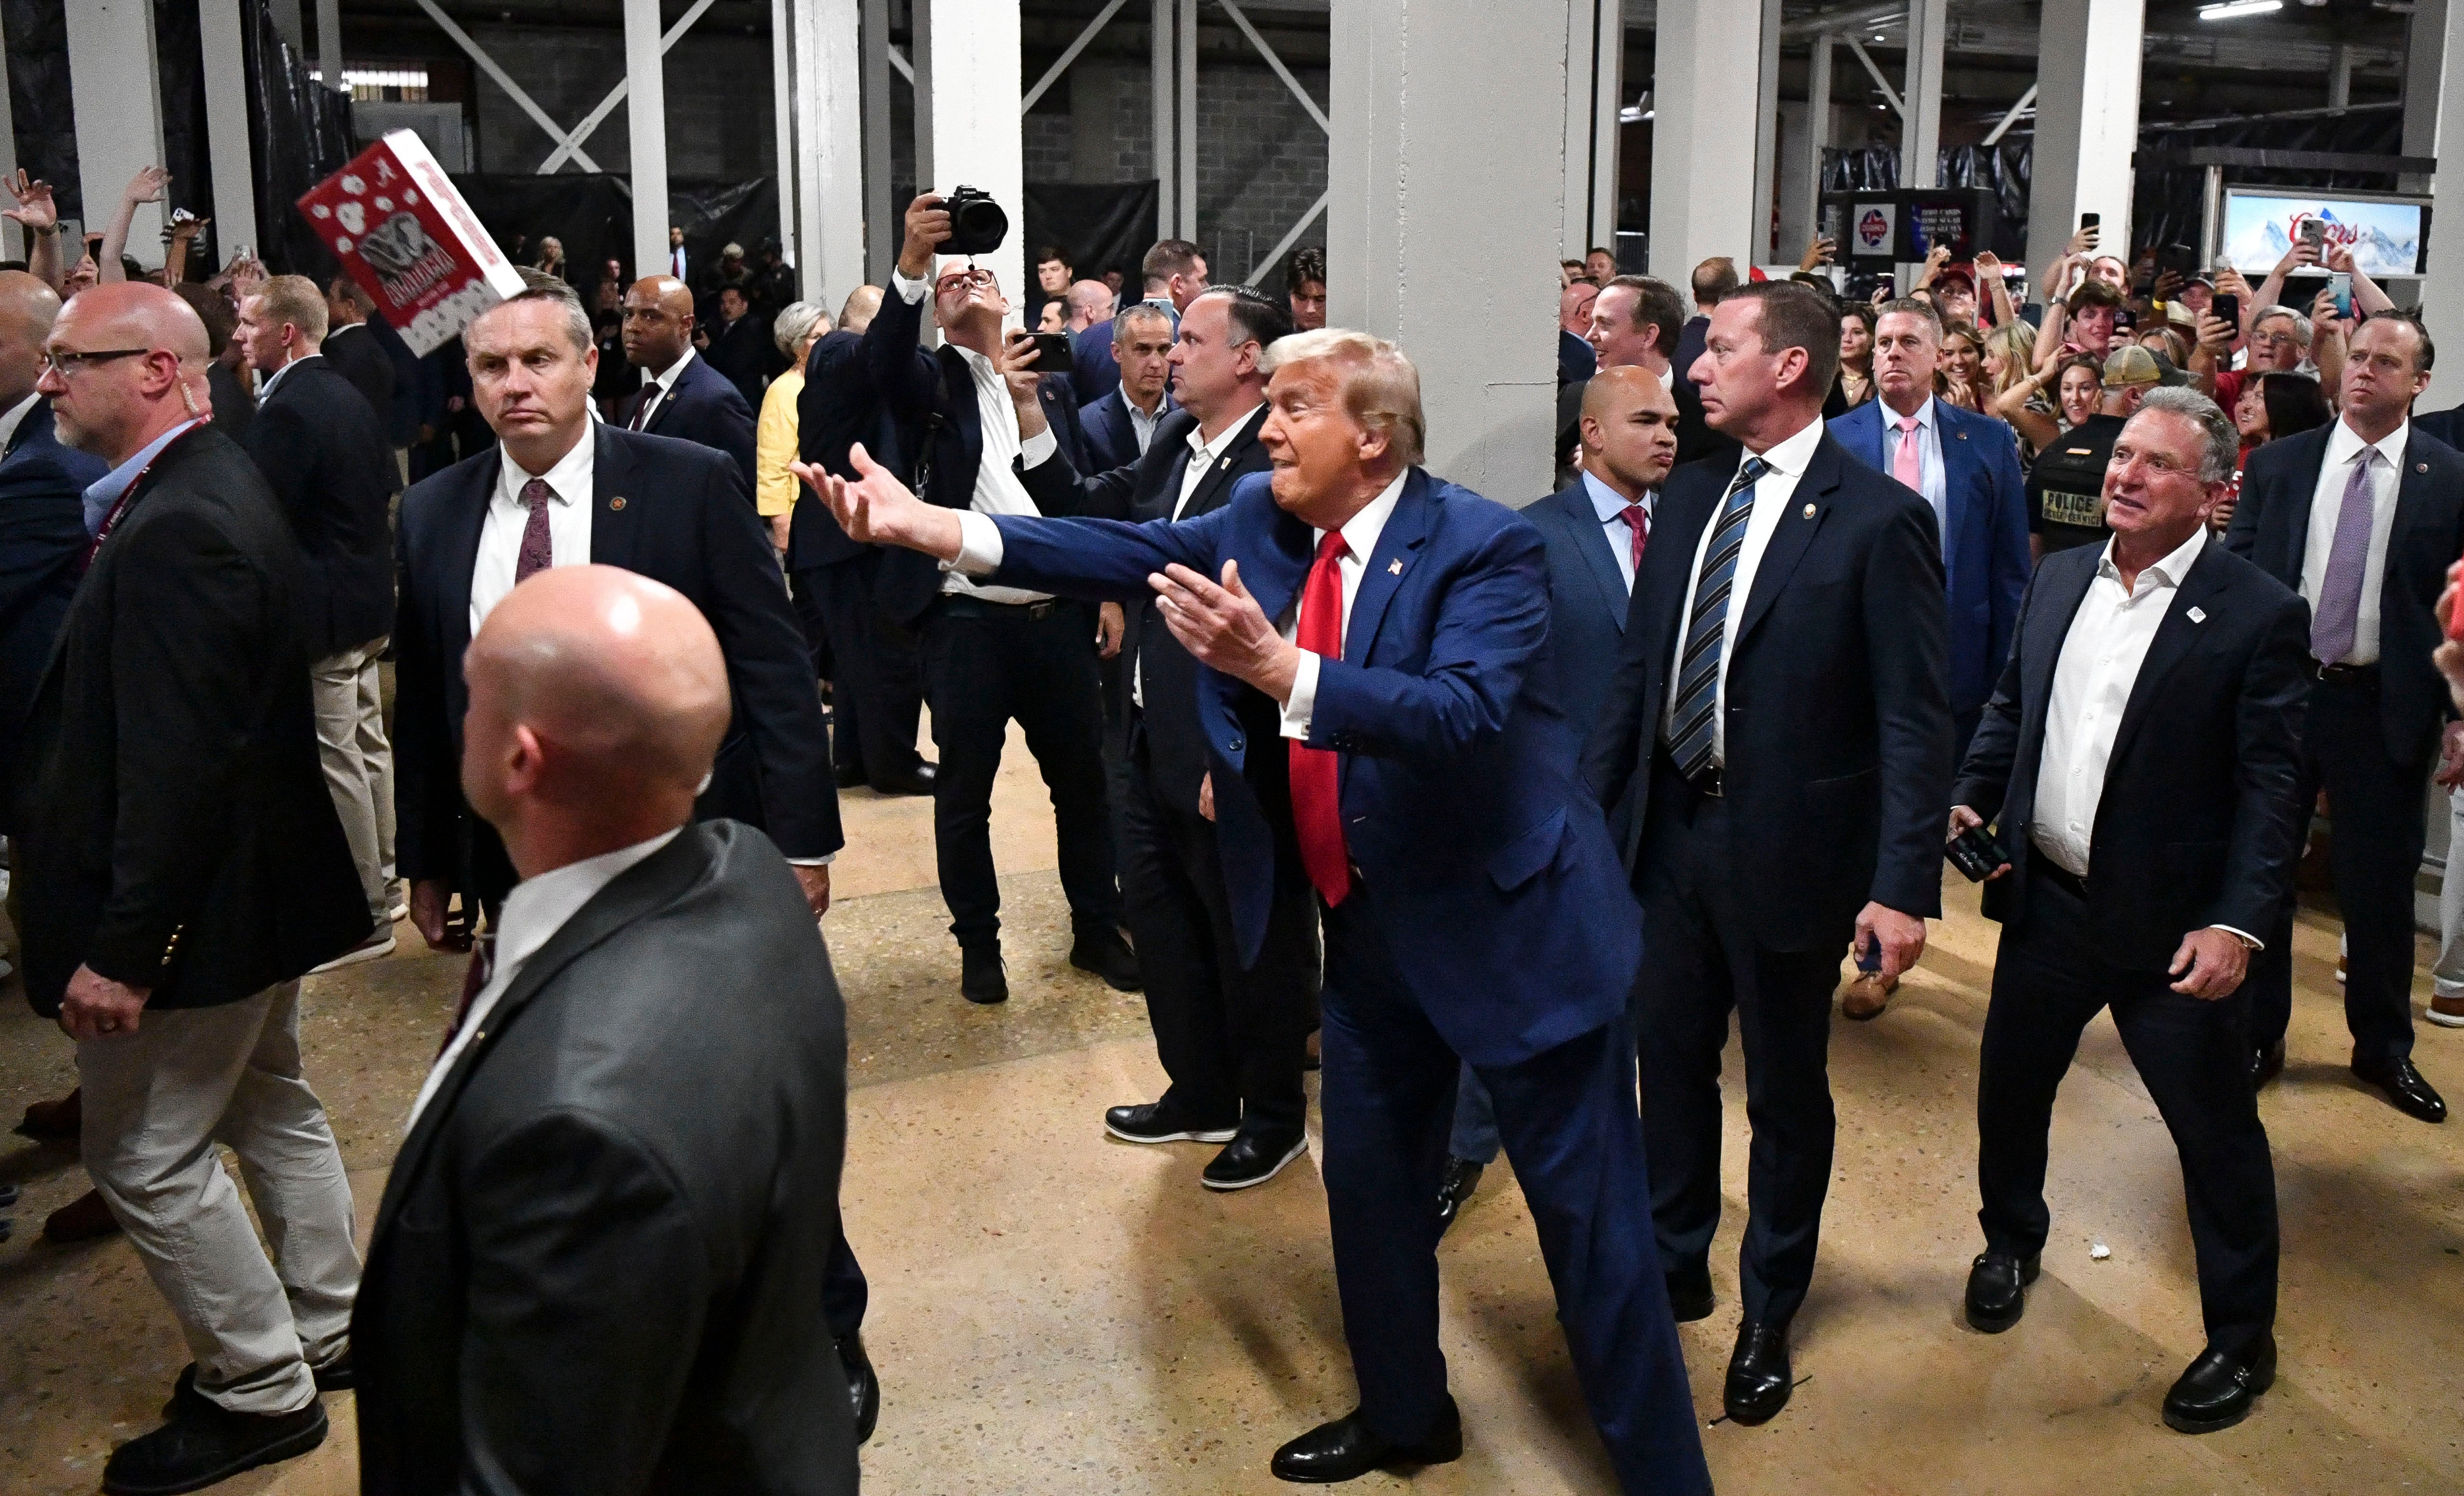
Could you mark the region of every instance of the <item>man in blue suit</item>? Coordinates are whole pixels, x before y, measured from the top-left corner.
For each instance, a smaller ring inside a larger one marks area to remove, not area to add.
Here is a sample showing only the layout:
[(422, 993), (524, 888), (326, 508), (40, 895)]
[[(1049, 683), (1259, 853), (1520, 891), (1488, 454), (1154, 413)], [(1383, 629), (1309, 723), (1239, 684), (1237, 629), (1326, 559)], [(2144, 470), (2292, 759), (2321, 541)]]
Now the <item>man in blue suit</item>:
[(694, 321), (693, 295), (684, 284), (668, 276), (650, 276), (635, 283), (625, 297), (622, 335), (627, 361), (650, 375), (641, 389), (619, 408), (618, 424), (626, 429), (689, 441), (725, 453), (734, 460), (749, 493), (756, 468), (756, 432), (753, 409), (735, 384), (696, 354), (692, 343)]
[[(1543, 539), (1510, 512), (1419, 469), (1423, 429), (1417, 371), (1389, 342), (1330, 328), (1279, 341), (1269, 351), (1268, 476), (1244, 478), (1227, 504), (1195, 519), (1143, 523), (960, 513), (922, 503), (869, 464), (858, 485), (811, 474), (857, 538), (910, 547), (996, 583), (1126, 601), (1157, 591), (1166, 625), (1203, 665), (1196, 708), (1206, 732), (1219, 846), (1243, 959), (1255, 958), (1276, 874), (1273, 816), (1288, 815), (1297, 855), (1324, 907), (1324, 1164), (1341, 1304), (1361, 1397), (1357, 1410), (1285, 1444), (1271, 1463), (1278, 1478), (1316, 1484), (1459, 1457), (1463, 1436), (1439, 1344), (1436, 1191), (1460, 1062), (1469, 1061), (1490, 1091), (1540, 1238), (1586, 1398), (1626, 1491), (1703, 1492), (1710, 1485), (1648, 1220), (1649, 1191), (1621, 1014), (1640, 956), (1639, 921), (1600, 813), (1575, 772), (1575, 736), (1555, 697)], [(1272, 758), (1287, 763), (1289, 810), (1260, 803), (1255, 769)]]
[[(1622, 650), (1630, 596), (1649, 539), (1652, 506), (1677, 457), (1680, 411), (1666, 385), (1645, 368), (1628, 365), (1602, 370), (1586, 387), (1578, 423), (1581, 457), (1574, 483), (1520, 512), (1543, 535), (1551, 608), (1551, 638), (1558, 702), (1571, 722), (1586, 725), (1596, 719)], [(1464, 1068), (1438, 1204), (1441, 1231), (1450, 1225), (1499, 1150), (1500, 1139), (1489, 1097), (1471, 1069)], [(1627, 804), (1608, 809), (1613, 838), (1622, 844)]]
[(43, 281), (24, 272), (0, 272), (0, 783), (11, 780), (25, 717), (76, 589), (90, 539), (83, 522), (82, 491), (106, 474), (104, 460), (63, 445), (55, 438), (49, 400), (35, 392), (43, 344), (62, 303)]
[(1079, 410), (1090, 472), (1103, 473), (1133, 465), (1146, 452), (1158, 423), (1176, 407), (1168, 391), (1169, 356), (1176, 341), (1175, 321), (1161, 309), (1141, 302), (1127, 309), (1111, 323), (1120, 376), (1111, 391)]
[(1965, 753), (2007, 657), (2031, 571), (2024, 487), (2013, 433), (2006, 423), (1938, 401), (1932, 390), (1943, 340), (1940, 318), (1928, 304), (1911, 299), (1888, 302), (1880, 310), (1874, 337), (1873, 372), (1879, 397), (1829, 421), (1830, 432), (1854, 457), (1925, 497), (1941, 530), (1949, 608), (1949, 687), (1959, 760)]

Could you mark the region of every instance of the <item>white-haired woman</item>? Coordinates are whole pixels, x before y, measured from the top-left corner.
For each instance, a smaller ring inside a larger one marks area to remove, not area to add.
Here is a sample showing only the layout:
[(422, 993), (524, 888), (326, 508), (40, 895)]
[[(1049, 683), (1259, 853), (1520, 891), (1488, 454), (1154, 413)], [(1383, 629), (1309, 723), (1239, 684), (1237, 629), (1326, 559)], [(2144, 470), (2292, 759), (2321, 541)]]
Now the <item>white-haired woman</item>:
[(782, 309), (772, 323), (776, 343), (790, 362), (789, 369), (773, 380), (764, 394), (757, 427), (756, 507), (771, 530), (774, 545), (782, 555), (788, 547), (792, 510), (801, 487), (788, 466), (799, 454), (798, 401), (804, 383), (804, 366), (812, 342), (832, 330), (830, 318), (819, 304), (799, 300)]

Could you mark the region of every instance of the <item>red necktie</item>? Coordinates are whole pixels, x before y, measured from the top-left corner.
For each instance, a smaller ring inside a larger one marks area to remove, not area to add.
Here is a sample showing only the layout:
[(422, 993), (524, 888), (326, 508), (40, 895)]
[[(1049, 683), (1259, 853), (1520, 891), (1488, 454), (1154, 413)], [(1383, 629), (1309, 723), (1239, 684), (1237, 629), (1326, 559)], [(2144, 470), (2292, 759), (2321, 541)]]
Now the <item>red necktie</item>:
[[(1300, 739), (1289, 740), (1289, 778), (1296, 834), (1305, 870), (1330, 908), (1340, 904), (1350, 891), (1350, 863), (1340, 817), (1338, 758), (1334, 751), (1309, 747)], [(1348, 551), (1339, 530), (1325, 533), (1303, 590), (1296, 629), (1298, 647), (1331, 661), (1342, 658), (1343, 591), (1339, 561)]]
[(1632, 532), (1631, 546), (1634, 572), (1639, 577), (1648, 538), (1649, 515), (1640, 504), (1630, 504), (1616, 517), (1628, 525)]

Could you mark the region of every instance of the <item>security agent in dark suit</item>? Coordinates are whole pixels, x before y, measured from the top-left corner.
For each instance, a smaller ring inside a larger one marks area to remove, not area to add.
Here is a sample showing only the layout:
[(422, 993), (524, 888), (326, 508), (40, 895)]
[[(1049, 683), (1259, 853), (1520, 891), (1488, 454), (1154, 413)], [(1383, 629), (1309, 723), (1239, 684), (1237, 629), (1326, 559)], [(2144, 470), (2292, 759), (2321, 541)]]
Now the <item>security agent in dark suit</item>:
[[(2354, 1074), (2409, 1115), (2434, 1124), (2447, 1115), (2443, 1098), (2412, 1064), (2413, 885), (2425, 840), (2425, 784), (2452, 703), (2430, 656), (2442, 636), (2432, 609), (2449, 567), (2464, 548), (2464, 457), (2441, 442), (2410, 431), (2405, 411), (2429, 382), (2433, 352), (2427, 331), (2407, 318), (2382, 317), (2365, 320), (2351, 338), (2337, 423), (2266, 445), (2250, 454), (2226, 543), (2311, 604), (2314, 687), (2304, 727), (2299, 804), (2314, 805), (2322, 787), (2334, 811), (2329, 857), (2348, 946), (2344, 1001)], [(2280, 1069), (2291, 1010), (2290, 892), (2255, 971), (2253, 1082), (2260, 1084)]]
[[(326, 287), (327, 330), (319, 345), (322, 356), (363, 395), (377, 417), (381, 434), (387, 431), (394, 417), (399, 378), (395, 360), (369, 320), (375, 307), (366, 291), (346, 275), (337, 275)], [(392, 461), (392, 440), (382, 435), (388, 495), (402, 491), (401, 469)]]
[[(1551, 605), (1551, 650), (1558, 699), (1573, 724), (1595, 722), (1621, 656), (1634, 580), (1648, 546), (1653, 507), (1675, 461), (1677, 408), (1665, 385), (1646, 369), (1627, 365), (1603, 371), (1589, 382), (1580, 423), (1583, 461), (1573, 485), (1519, 511), (1544, 537)], [(1475, 1073), (1465, 1067), (1437, 1205), (1441, 1227), (1450, 1226), (1501, 1147), (1492, 1106)], [(1612, 839), (1622, 847), (1628, 835), (1631, 803), (1607, 807)]]
[(716, 298), (718, 316), (703, 329), (709, 339), (705, 357), (710, 367), (726, 378), (746, 402), (748, 408), (759, 409), (763, 390), (778, 360), (767, 315), (752, 310), (750, 293), (745, 286), (721, 287)]
[(1652, 1157), (1659, 1241), (1679, 1319), (1703, 1319), (1713, 1308), (1707, 1256), (1720, 1209), (1721, 1055), (1733, 1007), (1742, 1030), (1754, 1138), (1741, 1270), (1744, 1313), (1725, 1390), (1730, 1417), (1757, 1423), (1784, 1407), (1792, 1386), (1787, 1331), (1811, 1280), (1836, 1129), (1827, 1075), (1828, 1023), (1843, 949), (1877, 950), (1886, 978), (1914, 963), (1940, 905), (1940, 829), (1951, 772), (1943, 561), (1932, 511), (1918, 496), (1852, 459), (1819, 425), (1837, 353), (1837, 313), (1811, 288), (1778, 282), (1749, 287), (1720, 304), (1693, 376), (1710, 417), (1746, 446), (1746, 460), (1679, 466), (1661, 494), (1625, 633), (1625, 654), (1587, 751), (1589, 780), (1606, 806), (1634, 796), (1637, 821), (1625, 851), (1652, 943), (1638, 994), (1644, 1128)]
[[(401, 619), (397, 628), (396, 744), (400, 873), (411, 882), (411, 921), (433, 949), (464, 948), (473, 903), (497, 910), (517, 877), (495, 832), (464, 804), (458, 773), (469, 693), (460, 665), (476, 623), (524, 578), (559, 564), (612, 564), (669, 585), (693, 602), (720, 638), (735, 706), (696, 812), (706, 819), (732, 818), (764, 831), (790, 862), (815, 916), (828, 907), (828, 863), (844, 844), (816, 679), (768, 538), (733, 466), (703, 448), (591, 422), (586, 411), (597, 354), (585, 315), (565, 292), (528, 291), (481, 315), (465, 331), (475, 402), (499, 436), (499, 445), (415, 486), (404, 496), (399, 528)], [(841, 1242), (825, 1292), (825, 1322), (846, 1359), (851, 1397), (877, 1401), (877, 1387), (858, 1335), (868, 1289), (851, 1255)], [(448, 897), (462, 892), (465, 933), (448, 930)]]
[(1995, 818), (1998, 870), (1985, 888), (1985, 913), (2003, 924), (1982, 1048), (1977, 1102), (1985, 1250), (1972, 1264), (1965, 1311), (1974, 1329), (1996, 1333), (2018, 1323), (2050, 1225), (2043, 1189), (2054, 1099), (2086, 1024), (2105, 1007), (2179, 1150), (2209, 1344), (2164, 1399), (2165, 1422), (2189, 1433), (2238, 1423), (2274, 1377), (2278, 1228), (2269, 1145), (2246, 1074), (2251, 999), (2244, 980), (2254, 931), (2269, 927), (2291, 890), (2302, 807), (2296, 797), (2310, 618), (2299, 596), (2206, 537), (2207, 516), (2229, 490), (2238, 435), (2214, 404), (2190, 390), (2153, 391), (2118, 438), (2103, 487), (2111, 542), (2049, 556), (2035, 577), (2013, 648), (1953, 793), (1952, 838)]
[(748, 504), (756, 467), (756, 424), (752, 407), (729, 379), (697, 355), (691, 342), (694, 322), (691, 291), (670, 276), (651, 276), (636, 282), (626, 294), (622, 335), (627, 362), (651, 376), (619, 409), (618, 425), (626, 429), (689, 441), (729, 454), (744, 481)]
[(406, 1496), (477, 1488), (854, 1493), (858, 1428), (840, 1394), (840, 1360), (810, 1324), (839, 1230), (846, 1051), (842, 1001), (810, 913), (770, 841), (736, 822), (693, 825), (695, 791), (730, 719), (729, 671), (713, 632), (691, 602), (664, 585), (609, 566), (552, 569), (520, 585), (490, 615), (468, 653), (463, 781), (521, 875), (411, 1117), (389, 1177), (354, 1319), (362, 1489)]
[[(1305, 1151), (1304, 1057), (1307, 1034), (1317, 1025), (1319, 951), (1314, 896), (1288, 843), (1288, 813), (1269, 816), (1284, 849), (1257, 952), (1244, 955), (1221, 862), (1206, 732), (1198, 700), (1200, 667), (1170, 630), (1151, 595), (1127, 604), (1121, 664), (1128, 785), (1124, 803), (1122, 885), (1128, 924), (1138, 952), (1156, 1052), (1170, 1084), (1156, 1102), (1111, 1107), (1103, 1119), (1110, 1134), (1131, 1142), (1223, 1141), (1226, 1146), (1200, 1173), (1205, 1187), (1227, 1191), (1264, 1183)], [(1087, 514), (1143, 522), (1194, 519), (1221, 508), (1242, 479), (1272, 467), (1258, 434), (1267, 415), (1264, 351), (1291, 330), (1285, 308), (1246, 288), (1214, 288), (1192, 300), (1168, 357), (1180, 407), (1165, 415), (1138, 463), (1088, 479)], [(1243, 768), (1248, 790), (1263, 805), (1289, 805), (1287, 762), (1274, 755), (1252, 755)]]
[[(329, 1124), (298, 1064), (297, 978), (365, 935), (370, 921), (318, 760), (297, 599), (304, 563), (282, 512), (244, 451), (207, 425), (207, 332), (191, 309), (160, 286), (114, 282), (82, 291), (51, 327), (41, 381), (64, 438), (116, 465), (89, 493), (99, 516), (90, 561), (34, 699), (14, 795), (15, 909), (28, 1001), (77, 1042), (83, 1163), (173, 1311), (199, 1365), (160, 1428), (120, 1446), (103, 1470), (108, 1490), (186, 1490), (317, 1446), (326, 1432), (318, 1375), (348, 1377), (348, 1311), (359, 1275), (350, 1193)], [(271, 1262), (221, 1164), (218, 1141), (232, 1143), (246, 1166), (275, 1258)]]
[[(839, 786), (866, 783), (885, 795), (930, 795), (935, 768), (917, 754), (916, 739), (923, 696), (921, 671), (913, 631), (881, 608), (876, 586), (882, 557), (877, 548), (853, 543), (821, 505), (800, 502), (793, 511), (786, 562), (797, 610), (819, 664), (826, 656), (832, 687), (833, 756)], [(882, 289), (865, 285), (848, 295), (835, 330), (817, 341), (807, 357), (805, 384), (798, 398), (798, 439), (800, 459), (845, 477), (853, 474), (847, 453), (857, 441), (893, 471), (907, 472), (918, 432), (893, 420), (883, 407), (861, 355), (862, 338), (881, 305)]]
[(1643, 1207), (1650, 1195), (1622, 1016), (1642, 943), (1603, 822), (1576, 776), (1574, 741), (1546, 670), (1550, 610), (1538, 535), (1503, 507), (1432, 476), (1417, 465), (1423, 428), (1417, 371), (1390, 342), (1327, 328), (1280, 341), (1270, 350), (1272, 412), (1262, 431), (1276, 470), (1243, 480), (1223, 507), (1191, 521), (1141, 523), (951, 512), (917, 501), (874, 469), (854, 488), (830, 480), (832, 509), (859, 537), (908, 546), (1002, 582), (1131, 601), (1159, 589), (1167, 625), (1197, 658), (1221, 862), (1244, 954), (1262, 938), (1286, 852), (1245, 766), (1266, 753), (1287, 759), (1292, 843), (1325, 912), (1325, 1174), (1341, 1306), (1361, 1399), (1356, 1410), (1287, 1442), (1271, 1463), (1279, 1479), (1320, 1484), (1461, 1456), (1462, 1431), (1439, 1342), (1436, 1190), (1460, 1063), (1474, 1064), (1490, 1091), (1536, 1227), (1585, 1398), (1625, 1491), (1694, 1493), (1711, 1486)]
[(392, 877), (395, 861), (391, 752), (385, 730), (379, 663), (391, 631), (395, 603), (389, 488), (397, 471), (376, 412), (341, 370), (320, 354), (327, 300), (305, 276), (272, 276), (241, 304), (236, 335), (263, 381), (258, 410), (243, 443), (276, 495), (306, 556), (308, 587), (299, 602), (308, 644), (320, 754), (376, 928), (364, 945), (363, 959), (388, 955), (394, 946)]
[(1111, 392), (1080, 409), (1078, 416), (1086, 440), (1089, 469), (1098, 473), (1134, 465), (1148, 451), (1159, 422), (1174, 408), (1167, 360), (1177, 339), (1174, 320), (1160, 309), (1140, 303), (1127, 309), (1112, 320), (1113, 349), (1122, 377)]
[[(990, 797), (1010, 719), (1018, 720), (1053, 797), (1060, 871), (1074, 931), (1069, 961), (1123, 991), (1139, 990), (1138, 963), (1120, 935), (1121, 904), (1105, 777), (1093, 606), (1022, 588), (984, 588), (912, 551), (886, 555), (876, 584), (883, 606), (918, 628), (939, 763), (935, 777), (935, 829), (940, 884), (962, 957), (961, 995), (979, 1004), (1005, 1001), (1008, 993), (999, 943), (1000, 894), (989, 838)], [(933, 280), (936, 246), (950, 236), (950, 216), (937, 194), (924, 193), (907, 209), (905, 238), (889, 293), (862, 341), (861, 353), (889, 418), (921, 430), (913, 473), (931, 504), (989, 512), (1069, 514), (1086, 502), (1074, 475), (1067, 395), (1061, 381), (1035, 378), (1024, 334), (1002, 338), (1007, 303), (989, 272), (955, 263)], [(937, 352), (917, 345), (928, 295), (945, 341)]]
[(83, 491), (108, 472), (109, 463), (58, 442), (49, 400), (35, 391), (44, 341), (60, 307), (58, 297), (49, 286), (25, 272), (0, 272), (0, 786), (16, 775), (19, 738), (35, 690), (72, 600), (91, 539), (83, 526)]

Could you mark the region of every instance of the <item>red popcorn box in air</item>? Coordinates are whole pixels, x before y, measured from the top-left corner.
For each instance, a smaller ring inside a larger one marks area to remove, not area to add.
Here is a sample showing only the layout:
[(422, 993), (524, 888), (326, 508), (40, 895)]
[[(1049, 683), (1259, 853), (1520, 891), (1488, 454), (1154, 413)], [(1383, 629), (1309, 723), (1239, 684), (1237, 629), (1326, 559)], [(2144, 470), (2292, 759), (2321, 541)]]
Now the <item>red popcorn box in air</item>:
[(519, 277), (415, 131), (389, 132), (337, 173), (299, 198), (296, 204), (348, 275), (370, 295), (414, 354), (424, 356), (452, 340), (481, 312), (525, 289)]

